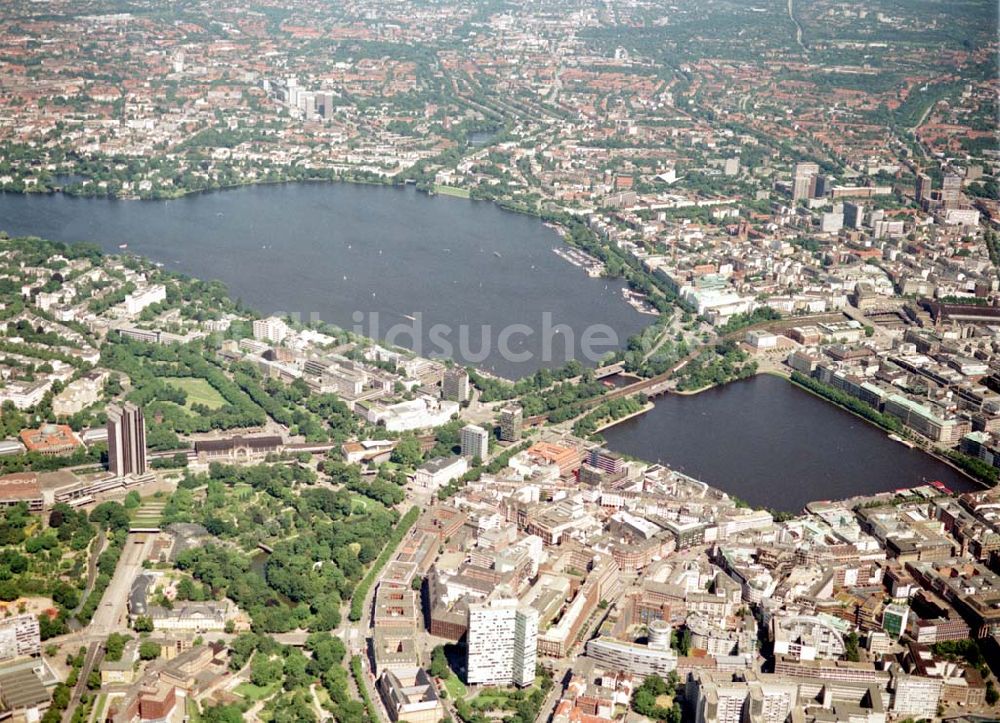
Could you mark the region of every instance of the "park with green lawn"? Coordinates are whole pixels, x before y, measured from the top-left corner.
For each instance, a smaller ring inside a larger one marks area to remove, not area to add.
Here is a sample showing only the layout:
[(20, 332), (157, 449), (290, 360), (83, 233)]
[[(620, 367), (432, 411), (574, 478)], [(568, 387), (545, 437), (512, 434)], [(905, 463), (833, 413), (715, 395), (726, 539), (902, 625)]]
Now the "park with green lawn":
[(222, 396), (207, 380), (197, 377), (167, 377), (162, 380), (167, 384), (184, 392), (186, 396), (185, 408), (191, 410), (195, 404), (199, 404), (211, 410), (221, 409), (227, 402)]

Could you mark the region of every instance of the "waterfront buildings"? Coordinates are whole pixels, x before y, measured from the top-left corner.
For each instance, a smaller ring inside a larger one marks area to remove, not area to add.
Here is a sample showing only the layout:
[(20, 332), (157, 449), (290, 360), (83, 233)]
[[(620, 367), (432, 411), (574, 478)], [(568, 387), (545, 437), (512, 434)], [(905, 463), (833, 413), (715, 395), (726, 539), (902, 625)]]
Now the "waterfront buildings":
[(595, 448), (590, 450), (587, 457), (587, 461), (589, 465), (610, 475), (620, 475), (624, 470), (625, 462), (621, 455), (614, 453), (602, 448)]
[[(593, 276), (625, 269), (663, 303), (665, 289), (683, 296), (701, 316), (664, 329), (666, 370), (687, 350), (713, 352), (716, 327), (762, 307), (803, 318), (798, 331), (758, 327), (726, 339), (767, 368), (787, 351), (797, 368), (885, 415), (898, 431), (1000, 466), (995, 272), (987, 239), (996, 229), (995, 78), (962, 77), (995, 55), (995, 37), (980, 41), (970, 3), (943, 16), (897, 2), (889, 13), (822, 1), (796, 5), (797, 22), (824, 27), (797, 50), (787, 33), (766, 32), (787, 21), (784, 7), (734, 7), (717, 26), (742, 28), (719, 39), (696, 28), (714, 27), (720, 3), (672, 3), (663, 21), (652, 7), (620, 3), (609, 9), (510, 6), (499, 12), (444, 2), (381, 8), (349, 2), (335, 14), (306, 2), (265, 19), (223, 7), (190, 8), (181, 25), (155, 13), (29, 17), (0, 39), (4, 109), (0, 138), (12, 147), (0, 181), (3, 190), (42, 190), (83, 169), (79, 193), (161, 197), (206, 188), (298, 176), (387, 180), (414, 166), (437, 182), (555, 219), (572, 211), (574, 239), (602, 252), (580, 266)], [(981, 496), (957, 501), (932, 488), (811, 507), (793, 520), (740, 508), (725, 494), (689, 478), (618, 460), (535, 420), (534, 446), (501, 469), (454, 487), (419, 520), (382, 580), (397, 585), (377, 594), (372, 641), (389, 715), (413, 721), (440, 715), (413, 641), (421, 634), (409, 581), (423, 574), (433, 603), (429, 627), (456, 641), (474, 629), (470, 612), (504, 584), (518, 607), (538, 613), (537, 654), (574, 671), (574, 721), (611, 716), (649, 671), (677, 671), (691, 685), (675, 693), (705, 720), (864, 720), (938, 716), (937, 705), (984, 711), (985, 683), (911, 644), (996, 638), (997, 502)], [(273, 318), (252, 324), (255, 338), (223, 346), (223, 363), (248, 362), (276, 383), (303, 379), (316, 395), (337, 394), (351, 412), (390, 431), (429, 430), (461, 412), (469, 390), (459, 371), (405, 354), (308, 336)], [(78, 331), (163, 345), (230, 328), (212, 309), (168, 308), (134, 258), (114, 269), (54, 258), (6, 268), (17, 300), (45, 315), (6, 318), (8, 340), (21, 330), (28, 348), (39, 329), (67, 342), (58, 355), (96, 364), (98, 348)], [(34, 415), (56, 383), (71, 382), (77, 368), (16, 361), (6, 367), (1, 398)], [(185, 709), (186, 688), (156, 679), (111, 708), (123, 717), (161, 719)], [(196, 461), (256, 461), (285, 446), (247, 438), (198, 442)], [(463, 470), (461, 460), (415, 462), (418, 497)], [(88, 493), (124, 495), (123, 481), (54, 487), (53, 500), (87, 504)], [(391, 444), (374, 429), (372, 447), (348, 439), (351, 464), (379, 463)], [(54, 415), (85, 414), (93, 395), (76, 387), (52, 401)], [(500, 117), (505, 128), (498, 143), (469, 144), (465, 129), (490, 123)], [(517, 442), (524, 422), (519, 408), (499, 412), (501, 442)], [(2, 501), (37, 501), (43, 486), (12, 480)], [(380, 53), (309, 53), (320, 36), (330, 43), (377, 47)], [(91, 66), (96, 46), (122, 80), (111, 88)], [(775, 660), (765, 659), (756, 635), (773, 635)], [(524, 653), (503, 681), (529, 676)], [(679, 71), (664, 64), (661, 49), (680, 49)], [(4, 697), (30, 689), (0, 675)], [(628, 367), (646, 373), (643, 354), (628, 349)], [(871, 37), (872, 27), (889, 42), (842, 43), (839, 39)], [(690, 654), (677, 656), (663, 641), (676, 636)], [(589, 642), (580, 662), (574, 644), (585, 631)], [(101, 298), (126, 301), (100, 314)], [(906, 123), (921, 98), (935, 101)], [(594, 665), (613, 668), (580, 683)], [(754, 672), (773, 663), (774, 678)]]
[(258, 340), (268, 342), (272, 344), (279, 344), (289, 335), (289, 327), (285, 321), (277, 317), (268, 317), (264, 319), (257, 319), (253, 321), (252, 328), (253, 337)]
[(470, 385), (468, 372), (461, 368), (449, 368), (444, 373), (442, 381), (442, 398), (448, 400), (461, 403), (466, 402), (469, 398), (469, 393)]
[(125, 312), (128, 316), (136, 316), (145, 309), (153, 304), (161, 302), (166, 299), (166, 289), (164, 285), (160, 284), (154, 284), (126, 295), (123, 305)]
[(885, 401), (884, 407), (885, 413), (897, 418), (907, 426), (936, 442), (943, 442), (949, 445), (957, 444), (965, 432), (971, 431), (971, 426), (962, 424), (960, 420), (944, 418), (925, 405), (900, 395), (891, 395)]

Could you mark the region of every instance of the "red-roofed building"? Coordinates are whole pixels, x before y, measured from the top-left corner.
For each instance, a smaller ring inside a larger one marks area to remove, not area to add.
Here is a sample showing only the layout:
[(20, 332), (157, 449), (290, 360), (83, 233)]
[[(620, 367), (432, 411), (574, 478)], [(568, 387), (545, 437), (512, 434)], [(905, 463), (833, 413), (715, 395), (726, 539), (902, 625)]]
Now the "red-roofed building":
[(59, 456), (72, 454), (82, 444), (73, 431), (68, 425), (46, 424), (36, 430), (27, 429), (20, 431), (20, 437), (28, 451), (51, 456)]
[(580, 466), (583, 460), (583, 454), (581, 450), (571, 447), (567, 447), (547, 442), (537, 442), (527, 450), (529, 456), (543, 461), (548, 464), (553, 464), (559, 466), (560, 476), (568, 475)]

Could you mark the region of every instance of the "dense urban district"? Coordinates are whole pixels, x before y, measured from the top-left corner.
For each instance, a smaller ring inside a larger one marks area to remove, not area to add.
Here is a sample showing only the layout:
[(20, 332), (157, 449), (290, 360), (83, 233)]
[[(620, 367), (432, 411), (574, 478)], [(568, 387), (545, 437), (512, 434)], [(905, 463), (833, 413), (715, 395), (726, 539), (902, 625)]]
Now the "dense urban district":
[[(138, 256), (32, 238), (0, 238), (0, 707), (3, 717), (32, 723), (297, 721), (519, 723), (835, 721), (998, 720), (1000, 650), (1000, 153), (997, 147), (997, 3), (984, 0), (541, 1), (377, 1), (7, 0), (0, 11), (0, 191), (155, 200), (249, 184), (312, 180), (407, 185), (429, 193), (491, 201), (548, 222), (567, 242), (555, 251), (583, 274), (626, 279), (625, 297), (651, 324), (593, 369), (574, 361), (515, 381), (379, 343), (328, 325), (262, 315), (231, 298), (221, 283), (182, 277)], [(958, 493), (937, 482), (844, 500), (817, 499), (800, 510), (758, 509), (685, 473), (609, 451), (600, 431), (682, 395), (763, 373), (778, 375), (974, 478), (976, 491)]]

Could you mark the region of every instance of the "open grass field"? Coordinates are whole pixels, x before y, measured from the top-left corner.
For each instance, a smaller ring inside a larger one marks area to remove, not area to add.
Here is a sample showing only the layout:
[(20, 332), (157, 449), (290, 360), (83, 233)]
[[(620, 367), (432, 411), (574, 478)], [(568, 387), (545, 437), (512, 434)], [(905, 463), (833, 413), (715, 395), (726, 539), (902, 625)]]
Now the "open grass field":
[(382, 507), (381, 503), (375, 500), (366, 497), (357, 493), (353, 493), (351, 496), (351, 510), (352, 514), (359, 514), (371, 509), (374, 507)]
[(440, 195), (448, 196), (467, 199), (470, 198), (470, 192), (468, 189), (436, 184), (434, 187), (434, 192)]
[(172, 386), (186, 392), (187, 396), (186, 408), (190, 409), (194, 403), (201, 404), (213, 410), (220, 408), (226, 404), (225, 399), (204, 379), (192, 377), (167, 377), (162, 380)]
[[(519, 691), (509, 689), (490, 687), (486, 687), (470, 701), (470, 705), (476, 710), (482, 711), (487, 710), (513, 710), (516, 706), (518, 697), (529, 695), (533, 691), (541, 687), (542, 678), (537, 675), (533, 685)], [(458, 680), (453, 672), (451, 676)]]
[(510, 706), (510, 699), (506, 696), (485, 692), (487, 693), (481, 693), (473, 698), (470, 703), (471, 707), (476, 710), (507, 710)]
[(266, 686), (257, 686), (247, 681), (236, 686), (233, 690), (234, 693), (254, 702), (266, 699), (275, 693), (281, 685), (276, 683)]

